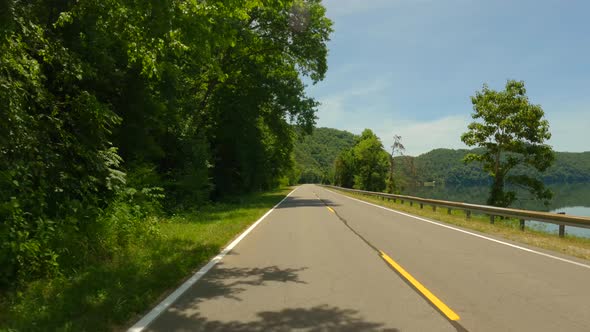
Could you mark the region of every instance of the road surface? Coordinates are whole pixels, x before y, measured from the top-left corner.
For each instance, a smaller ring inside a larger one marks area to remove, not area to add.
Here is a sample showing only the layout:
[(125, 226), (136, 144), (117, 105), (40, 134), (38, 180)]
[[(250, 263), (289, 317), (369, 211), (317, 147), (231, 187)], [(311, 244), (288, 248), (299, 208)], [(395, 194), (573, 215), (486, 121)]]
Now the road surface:
[(362, 331), (590, 331), (590, 267), (589, 262), (534, 248), (528, 252), (526, 247), (471, 231), (465, 231), (377, 207), (314, 185), (305, 185), (298, 188), (248, 234), (217, 264), (147, 326), (144, 331)]

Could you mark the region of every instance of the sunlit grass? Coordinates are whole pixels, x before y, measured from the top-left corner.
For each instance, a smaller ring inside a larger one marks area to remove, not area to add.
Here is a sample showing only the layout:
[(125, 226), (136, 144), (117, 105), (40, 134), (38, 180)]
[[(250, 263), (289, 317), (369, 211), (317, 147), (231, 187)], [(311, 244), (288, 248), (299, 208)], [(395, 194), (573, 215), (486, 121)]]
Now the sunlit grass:
[(231, 199), (229, 203), (215, 204), (193, 211), (188, 211), (160, 220), (160, 234), (147, 242), (136, 244), (100, 265), (89, 266), (79, 271), (71, 271), (68, 275), (32, 282), (15, 293), (6, 295), (0, 299), (0, 331), (100, 331), (123, 330), (136, 320), (168, 292), (172, 290), (215, 255), (230, 241), (277, 203), (289, 192), (288, 188), (271, 192), (254, 194)]
[(400, 200), (393, 201), (383, 200), (377, 197), (355, 194), (339, 190), (340, 193), (366, 201), (397, 210), (424, 217), (440, 221), (465, 228), (475, 230), (480, 232), (499, 236), (509, 240), (559, 252), (576, 257), (586, 259), (590, 259), (590, 239), (575, 236), (566, 234), (564, 238), (557, 237), (558, 235), (544, 232), (538, 229), (526, 227), (524, 231), (520, 231), (520, 222), (516, 219), (502, 219), (496, 216), (494, 224), (491, 224), (489, 216), (471, 213), (471, 218), (467, 219), (464, 211), (455, 209), (449, 215), (447, 208), (438, 207), (434, 212), (431, 206), (424, 205), (422, 209), (420, 209), (419, 203), (414, 203), (412, 207), (407, 200), (402, 205)]

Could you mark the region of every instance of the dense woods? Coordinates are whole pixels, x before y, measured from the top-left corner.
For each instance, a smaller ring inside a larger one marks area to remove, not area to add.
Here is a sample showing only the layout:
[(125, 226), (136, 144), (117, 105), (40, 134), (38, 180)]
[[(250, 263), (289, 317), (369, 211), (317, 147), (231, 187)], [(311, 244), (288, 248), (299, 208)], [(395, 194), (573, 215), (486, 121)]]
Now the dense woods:
[(281, 181), (293, 181), (293, 141), (298, 133), (310, 132), (315, 121), (316, 102), (305, 94), (303, 79), (312, 83), (322, 80), (326, 72), (327, 43), (332, 27), (319, 0), (269, 1), (31, 1), (1, 0), (0, 5), (0, 230), (0, 284), (5, 287), (43, 276), (56, 275), (95, 261), (107, 259), (126, 244), (158, 231), (153, 214), (203, 204), (209, 200), (275, 186)]

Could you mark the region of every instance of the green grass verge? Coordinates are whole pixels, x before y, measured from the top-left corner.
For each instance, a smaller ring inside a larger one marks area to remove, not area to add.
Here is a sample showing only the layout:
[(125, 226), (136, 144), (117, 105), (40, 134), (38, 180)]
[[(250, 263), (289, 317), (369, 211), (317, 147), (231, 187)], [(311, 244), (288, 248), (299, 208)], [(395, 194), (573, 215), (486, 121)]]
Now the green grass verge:
[(231, 240), (282, 199), (291, 189), (282, 189), (277, 191), (253, 194), (232, 199), (225, 203), (214, 204), (195, 211), (177, 214), (171, 217), (162, 219), (160, 223), (160, 235), (145, 243), (137, 243), (123, 252), (119, 252), (109, 261), (74, 272), (67, 276), (36, 281), (27, 285), (15, 293), (2, 296), (0, 300), (0, 331), (101, 331), (122, 330), (132, 324), (144, 312), (155, 305), (162, 296), (180, 283), (219, 252)]
[(525, 228), (524, 232), (520, 230), (520, 222), (516, 219), (505, 219), (495, 218), (495, 223), (491, 225), (489, 216), (476, 214), (472, 214), (470, 219), (466, 219), (465, 213), (461, 210), (453, 210), (448, 214), (447, 208), (438, 208), (434, 212), (431, 207), (424, 205), (423, 209), (420, 208), (418, 203), (414, 203), (412, 207), (407, 200), (403, 205), (399, 199), (396, 202), (384, 200), (374, 197), (337, 190), (340, 193), (366, 201), (397, 210), (409, 213), (414, 215), (421, 216), (469, 229), (475, 230), (480, 232), (499, 236), (509, 240), (559, 252), (580, 258), (590, 260), (590, 239), (578, 237), (566, 234), (565, 238), (561, 238), (554, 234), (544, 232), (540, 230), (532, 228)]

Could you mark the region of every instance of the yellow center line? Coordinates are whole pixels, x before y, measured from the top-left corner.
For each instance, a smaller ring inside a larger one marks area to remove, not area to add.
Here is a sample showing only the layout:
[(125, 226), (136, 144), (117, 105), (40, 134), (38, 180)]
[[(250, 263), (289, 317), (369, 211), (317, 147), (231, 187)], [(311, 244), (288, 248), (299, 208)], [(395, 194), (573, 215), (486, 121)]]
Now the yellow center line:
[(379, 251), (383, 259), (398, 272), (408, 281), (445, 315), (448, 319), (452, 321), (456, 321), (460, 319), (460, 317), (444, 303), (412, 276), (402, 267), (398, 264), (390, 257), (382, 251)]
[(335, 213), (335, 212), (331, 207), (327, 206), (327, 208), (330, 212)]

